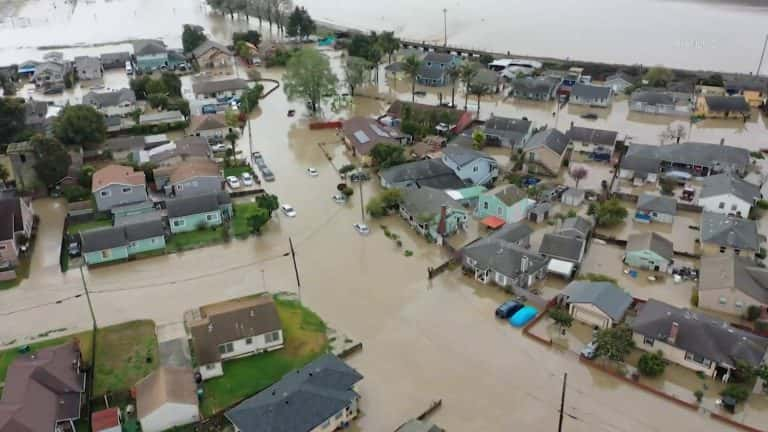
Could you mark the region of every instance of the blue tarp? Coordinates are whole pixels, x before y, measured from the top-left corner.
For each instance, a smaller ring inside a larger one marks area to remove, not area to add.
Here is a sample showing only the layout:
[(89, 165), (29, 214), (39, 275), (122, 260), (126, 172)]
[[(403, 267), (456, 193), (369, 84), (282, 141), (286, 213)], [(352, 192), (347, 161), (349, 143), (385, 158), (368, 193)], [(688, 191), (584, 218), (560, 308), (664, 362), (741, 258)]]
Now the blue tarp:
[(318, 45), (321, 46), (330, 46), (334, 44), (335, 40), (336, 39), (332, 36), (329, 36), (325, 38), (318, 41)]
[(531, 306), (526, 306), (521, 309), (510, 318), (509, 321), (510, 324), (515, 327), (522, 327), (534, 318), (538, 313), (537, 309)]

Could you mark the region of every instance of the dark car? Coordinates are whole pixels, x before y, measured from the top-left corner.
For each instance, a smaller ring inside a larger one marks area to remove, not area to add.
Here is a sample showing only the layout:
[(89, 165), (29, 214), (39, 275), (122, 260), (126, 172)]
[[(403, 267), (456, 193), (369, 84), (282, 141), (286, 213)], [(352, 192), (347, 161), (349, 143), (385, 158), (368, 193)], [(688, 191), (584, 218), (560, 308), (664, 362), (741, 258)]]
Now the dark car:
[(507, 319), (513, 315), (518, 311), (524, 307), (524, 304), (513, 300), (511, 300), (504, 303), (497, 308), (495, 312), (496, 317), (500, 319)]
[(350, 180), (353, 182), (367, 181), (370, 180), (370, 177), (366, 172), (360, 171), (356, 172), (353, 172), (350, 176)]
[(524, 178), (523, 177), (522, 184), (525, 186), (534, 186), (538, 184), (538, 183), (542, 180), (536, 177), (528, 176)]

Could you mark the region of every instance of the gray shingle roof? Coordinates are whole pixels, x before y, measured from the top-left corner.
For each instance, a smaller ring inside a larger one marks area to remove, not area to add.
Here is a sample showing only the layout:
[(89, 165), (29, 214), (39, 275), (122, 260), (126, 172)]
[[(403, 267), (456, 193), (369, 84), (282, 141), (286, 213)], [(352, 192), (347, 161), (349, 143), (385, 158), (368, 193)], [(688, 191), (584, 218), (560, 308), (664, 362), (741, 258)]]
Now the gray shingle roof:
[(512, 91), (526, 94), (530, 93), (537, 94), (551, 94), (554, 90), (558, 81), (552, 78), (538, 78), (524, 77), (522, 78), (516, 78), (511, 80), (510, 84)]
[(571, 96), (587, 100), (602, 99), (606, 99), (610, 97), (612, 90), (610, 87), (591, 85), (589, 84), (575, 83), (572, 89)]
[(204, 54), (211, 49), (215, 49), (220, 51), (227, 55), (232, 55), (232, 52), (224, 45), (220, 43), (208, 39), (192, 51), (193, 56), (198, 57)]
[(677, 211), (677, 202), (674, 198), (655, 195), (645, 193), (639, 196), (637, 203), (637, 209), (645, 211), (653, 211), (666, 214), (675, 215)]
[(530, 274), (537, 272), (546, 266), (549, 260), (545, 257), (522, 248), (507, 240), (509, 233), (501, 230), (478, 240), (462, 248), (462, 255), (477, 261), (477, 267), (490, 269), (510, 277), (521, 274), (524, 259), (527, 263), (527, 268), (525, 273)]
[(569, 141), (568, 137), (558, 130), (556, 129), (546, 129), (533, 135), (525, 145), (524, 150), (527, 151), (534, 150), (538, 148), (546, 146), (547, 147), (559, 155), (562, 155), (567, 148)]
[(169, 218), (174, 218), (216, 211), (220, 206), (232, 202), (229, 196), (226, 192), (222, 191), (218, 193), (210, 193), (185, 197), (181, 197), (167, 200), (166, 204)]
[(527, 194), (517, 186), (512, 184), (498, 186), (491, 190), (486, 193), (494, 196), (507, 206), (511, 206), (515, 204), (521, 200), (527, 198)]
[(164, 235), (164, 227), (162, 221), (156, 219), (137, 223), (90, 230), (81, 232), (80, 234), (82, 241), (82, 251), (85, 253), (99, 251), (127, 245), (130, 241), (136, 241)]
[(129, 102), (136, 102), (136, 97), (134, 91), (130, 89), (125, 88), (115, 91), (98, 93), (96, 92), (90, 92), (83, 96), (83, 104), (92, 105), (98, 107), (110, 107), (119, 105), (120, 103)]
[(164, 42), (157, 40), (147, 39), (145, 40), (138, 40), (133, 42), (134, 54), (135, 56), (149, 55), (165, 53), (167, 52), (167, 48)]
[(688, 142), (680, 144), (660, 146), (640, 144), (631, 144), (621, 162), (621, 168), (646, 173), (654, 173), (659, 171), (659, 167), (662, 160), (674, 163), (680, 163), (704, 166), (726, 172), (733, 171), (744, 171), (750, 162), (750, 155), (748, 150), (731, 146), (707, 143)]
[(287, 373), (281, 380), (226, 412), (226, 416), (241, 432), (292, 432), (313, 430), (327, 420), (350, 404), (352, 400), (358, 397), (354, 390), (353, 386), (362, 379), (362, 375), (334, 356), (327, 353), (298, 370)]
[(581, 127), (576, 127), (574, 126), (569, 129), (566, 134), (569, 139), (573, 141), (577, 141), (597, 145), (604, 145), (614, 147), (618, 133), (619, 132), (613, 131), (596, 129)]
[(747, 257), (731, 255), (719, 255), (701, 257), (701, 267), (699, 285), (699, 290), (703, 291), (727, 289), (740, 291), (762, 304), (768, 304), (768, 269), (757, 266), (755, 262)]
[(459, 189), (465, 186), (461, 179), (457, 176), (453, 170), (447, 166), (439, 159), (427, 159), (398, 165), (381, 171), (380, 175), (384, 180), (393, 185), (404, 182), (412, 181), (422, 186), (444, 189)]
[(568, 261), (576, 263), (580, 263), (582, 259), (582, 252), (584, 245), (584, 240), (576, 237), (549, 233), (544, 235), (539, 249), (539, 253), (552, 258), (562, 259)]
[(237, 78), (228, 79), (211, 81), (202, 81), (193, 84), (193, 90), (195, 94), (211, 94), (224, 91), (242, 90), (248, 88), (247, 82), (245, 80)]
[(125, 137), (117, 137), (108, 139), (105, 143), (105, 147), (112, 151), (140, 150), (144, 149), (145, 143), (144, 137), (140, 136), (127, 136)]
[(430, 52), (425, 55), (422, 61), (426, 63), (427, 62), (446, 64), (446, 65), (450, 63), (454, 60), (455, 56), (449, 53), (444, 53)]
[(403, 202), (400, 204), (412, 215), (438, 215), (443, 205), (458, 210), (465, 210), (458, 202), (453, 199), (443, 190), (426, 187), (420, 188), (411, 188), (403, 190)]
[(605, 80), (606, 82), (622, 80), (631, 85), (633, 81), (633, 79), (628, 75), (622, 72), (618, 72), (616, 73), (608, 76)]
[[(683, 350), (719, 363), (735, 366), (737, 360), (745, 361), (755, 367), (762, 362), (768, 347), (768, 339), (731, 327), (728, 323), (713, 317), (686, 309), (681, 309), (654, 299), (650, 299), (639, 311), (637, 317), (633, 320), (632, 327), (635, 332), (645, 336), (669, 343)], [(667, 341), (674, 322), (678, 324), (678, 331), (674, 342)]]
[(675, 105), (675, 97), (669, 93), (649, 90), (638, 90), (632, 94), (630, 99), (631, 103), (639, 102), (649, 105)]
[(647, 233), (639, 233), (630, 235), (627, 242), (626, 249), (627, 252), (631, 252), (649, 250), (668, 260), (672, 260), (674, 256), (674, 252), (673, 243), (669, 240), (654, 232), (649, 232)]
[(760, 188), (753, 184), (745, 181), (737, 177), (727, 174), (720, 174), (718, 175), (710, 176), (704, 179), (700, 195), (700, 198), (704, 198), (728, 194), (733, 195), (749, 203), (753, 203), (757, 199), (761, 198)]
[(572, 236), (584, 239), (584, 238), (588, 237), (592, 230), (593, 226), (592, 221), (580, 216), (566, 218), (558, 231), (558, 234), (566, 236)]
[(701, 219), (701, 232), (702, 242), (709, 243), (732, 248), (755, 251), (759, 249), (760, 239), (758, 233), (757, 224), (752, 220), (733, 217), (718, 213), (704, 212)]
[(567, 285), (562, 294), (567, 298), (569, 303), (591, 304), (595, 306), (615, 321), (620, 321), (633, 301), (632, 296), (624, 291), (614, 284), (609, 282), (574, 281)]
[(531, 129), (532, 123), (528, 120), (495, 116), (491, 116), (485, 123), (482, 128), (487, 136), (496, 137), (501, 140), (507, 141), (512, 146), (519, 145), (523, 137), (527, 135)]
[(528, 224), (521, 222), (516, 223), (507, 224), (495, 232), (492, 236), (495, 239), (509, 242), (516, 243), (526, 238), (529, 238), (533, 231)]
[(443, 155), (452, 161), (460, 167), (473, 162), (478, 159), (485, 159), (496, 162), (494, 158), (487, 154), (476, 150), (456, 145), (448, 145), (443, 150)]
[(737, 112), (748, 113), (751, 111), (751, 107), (743, 96), (705, 96), (705, 100), (710, 111), (717, 112)]

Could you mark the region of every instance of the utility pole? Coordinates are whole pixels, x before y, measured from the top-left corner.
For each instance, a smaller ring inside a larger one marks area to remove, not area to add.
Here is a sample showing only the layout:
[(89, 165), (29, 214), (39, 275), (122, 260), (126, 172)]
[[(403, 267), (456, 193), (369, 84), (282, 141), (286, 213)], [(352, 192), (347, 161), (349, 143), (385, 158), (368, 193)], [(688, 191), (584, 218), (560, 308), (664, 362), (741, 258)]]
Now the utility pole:
[(295, 257), (295, 252), (292, 241), (292, 237), (289, 237), (290, 253), (293, 263), (296, 278), (297, 284), (297, 291), (299, 302), (301, 304), (301, 285), (299, 275), (296, 258)]
[(566, 390), (567, 377), (567, 373), (564, 374), (563, 382), (561, 399), (560, 410), (558, 430), (558, 432), (562, 432), (563, 421), (564, 417), (564, 406)]
[[(83, 266), (82, 263), (79, 267), (81, 278), (92, 321), (91, 351), (90, 366), (88, 370), (87, 389), (86, 395), (87, 397), (87, 415), (89, 419), (93, 408), (92, 407), (91, 401), (93, 397), (93, 383), (95, 375), (96, 343), (97, 329), (98, 331), (97, 323), (94, 312), (83, 270)], [(89, 430), (93, 430), (90, 427), (89, 425)]]
[(766, 34), (766, 36), (760, 59), (760, 61), (758, 65), (757, 70), (755, 76), (759, 76), (761, 68), (764, 58), (766, 50), (768, 46), (768, 34)]
[(363, 183), (362, 178), (359, 183), (359, 193), (360, 197), (361, 213), (361, 223), (365, 223), (365, 212), (364, 208), (363, 187)]
[(448, 47), (447, 46), (447, 8), (445, 8), (443, 9), (444, 19), (444, 46)]

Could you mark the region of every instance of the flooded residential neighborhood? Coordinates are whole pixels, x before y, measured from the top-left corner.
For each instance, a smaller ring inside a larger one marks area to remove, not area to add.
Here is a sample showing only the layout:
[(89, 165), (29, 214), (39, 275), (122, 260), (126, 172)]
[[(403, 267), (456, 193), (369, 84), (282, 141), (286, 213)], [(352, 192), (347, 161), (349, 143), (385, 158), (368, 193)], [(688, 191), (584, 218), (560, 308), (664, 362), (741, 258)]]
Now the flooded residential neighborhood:
[[(279, 2), (275, 25), (260, 12), (237, 12), (215, 1), (12, 0), (0, 6), (0, 72), (8, 113), (14, 109), (9, 84), (18, 99), (24, 124), (17, 129), (0, 113), (10, 135), (2, 141), (0, 223), (8, 233), (0, 246), (0, 432), (20, 421), (29, 430), (84, 431), (114, 421), (127, 430), (296, 430), (396, 431), (409, 420), (449, 430), (476, 431), (511, 429), (586, 431), (762, 430), (768, 421), (768, 271), (764, 269), (767, 197), (764, 192), (768, 79), (752, 76), (763, 35), (754, 33), (768, 9), (750, 2), (656, 2), (653, 8), (588, 2), (577, 14), (556, 14), (562, 38), (543, 37), (541, 17), (553, 5), (504, 5), (488, 0), (476, 6), (357, 2), (344, 7), (308, 0), (295, 9)], [(61, 89), (24, 70), (125, 51), (129, 67), (104, 68), (96, 80), (62, 78)], [(50, 413), (18, 383), (37, 380), (22, 368), (54, 369), (65, 363), (68, 391), (44, 390), (60, 400), (74, 396), (69, 418)], [(588, 30), (578, 43), (564, 43), (577, 20), (611, 10), (603, 19), (626, 34), (644, 18), (660, 21), (657, 35), (604, 44), (605, 31)], [(543, 59), (532, 72), (490, 73), (493, 85), (472, 83), (499, 58), (486, 52), (513, 52)], [(640, 112), (633, 90), (666, 86), (686, 115)], [(663, 68), (598, 66), (577, 67), (571, 59), (723, 71), (718, 77), (677, 75)], [(128, 89), (130, 109), (115, 116), (87, 98)], [(384, 35), (357, 34), (355, 30), (395, 30), (391, 53), (354, 71), (355, 60), (387, 46)], [(518, 93), (527, 73), (556, 84), (542, 97)], [(180, 389), (150, 410), (144, 399), (154, 385)], [(609, 94), (609, 101), (579, 102), (578, 88)], [(719, 17), (723, 30), (709, 31), (691, 22)], [(308, 81), (325, 73), (336, 78), (320, 89)], [(735, 108), (717, 112), (712, 97), (726, 98)], [(83, 140), (92, 118), (103, 128)], [(716, 259), (722, 270), (705, 272), (706, 259)], [(645, 366), (658, 351), (661, 371)], [(627, 81), (627, 90), (612, 89), (610, 79)], [(74, 124), (73, 107), (90, 120)], [(466, 53), (440, 47), (446, 38)], [(521, 34), (541, 34), (523, 46)], [(347, 130), (353, 118), (368, 126)], [(569, 58), (551, 66), (547, 57)]]

